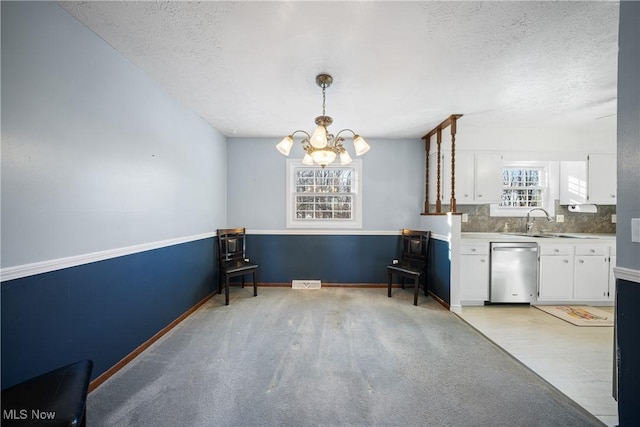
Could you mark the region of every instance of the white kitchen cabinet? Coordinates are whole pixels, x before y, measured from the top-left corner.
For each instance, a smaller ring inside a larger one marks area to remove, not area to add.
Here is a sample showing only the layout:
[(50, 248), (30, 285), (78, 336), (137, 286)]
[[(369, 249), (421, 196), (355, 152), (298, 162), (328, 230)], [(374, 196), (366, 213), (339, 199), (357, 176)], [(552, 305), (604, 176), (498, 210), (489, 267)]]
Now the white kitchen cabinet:
[[(502, 189), (502, 156), (498, 153), (476, 153), (469, 151), (456, 151), (455, 160), (455, 189), (456, 203), (460, 205), (473, 204), (498, 203), (501, 197)], [(450, 204), (451, 194), (451, 152), (444, 149), (441, 153), (441, 162), (440, 166), (441, 176), (440, 187), (442, 204)], [(429, 202), (435, 204), (437, 192), (437, 164), (438, 156), (436, 152), (429, 155)]]
[(616, 205), (617, 184), (616, 169), (616, 154), (590, 154), (588, 157), (588, 203), (607, 205)]
[(500, 203), (502, 192), (502, 174), (503, 168), (502, 155), (498, 153), (475, 153), (475, 190), (474, 195), (475, 203)]
[(587, 182), (588, 178), (587, 171), (587, 160), (582, 161), (564, 161), (560, 162), (560, 186), (559, 193), (560, 205), (572, 205), (588, 203), (588, 187)]
[(574, 283), (574, 249), (573, 245), (567, 244), (545, 244), (541, 243), (539, 246), (539, 253), (540, 263), (538, 301), (568, 301), (573, 299)]
[(574, 268), (574, 297), (576, 300), (603, 301), (609, 300), (609, 261), (608, 246), (601, 244), (584, 244), (582, 245), (576, 245), (575, 251)]
[(473, 152), (465, 151), (457, 151), (456, 154), (456, 202), (461, 205), (466, 204), (475, 204), (475, 175), (475, 156)]
[(489, 300), (489, 243), (476, 243), (472, 244), (462, 244), (460, 250), (460, 300), (463, 305), (480, 305)]

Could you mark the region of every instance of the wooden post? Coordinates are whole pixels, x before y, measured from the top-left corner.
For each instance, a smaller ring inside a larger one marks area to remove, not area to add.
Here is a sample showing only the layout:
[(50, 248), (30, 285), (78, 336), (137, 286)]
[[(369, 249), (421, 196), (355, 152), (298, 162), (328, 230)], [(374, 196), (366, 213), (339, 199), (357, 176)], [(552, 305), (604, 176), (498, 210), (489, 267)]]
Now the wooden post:
[(425, 141), (425, 195), (424, 208), (423, 213), (430, 213), (429, 194), (429, 160), (430, 142), (430, 138), (424, 137)]
[(456, 124), (456, 120), (457, 120), (455, 116), (452, 116), (450, 128), (451, 126), (451, 191), (450, 208), (450, 212), (456, 212), (457, 208), (456, 204), (455, 191), (455, 146)]
[(441, 141), (442, 143), (441, 136), (442, 136), (440, 127), (437, 131), (437, 153), (438, 157), (437, 162), (437, 179), (436, 184), (437, 188), (436, 199), (436, 213), (441, 213), (441, 197), (442, 199), (441, 192), (441, 161), (442, 157), (441, 152)]

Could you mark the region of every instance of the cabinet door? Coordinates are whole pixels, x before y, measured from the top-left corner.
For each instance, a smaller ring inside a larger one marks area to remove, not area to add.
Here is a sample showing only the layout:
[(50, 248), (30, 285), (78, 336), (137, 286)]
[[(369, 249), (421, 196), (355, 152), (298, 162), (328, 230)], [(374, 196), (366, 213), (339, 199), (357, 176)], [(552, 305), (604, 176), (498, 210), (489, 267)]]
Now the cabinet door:
[(455, 175), (456, 189), (455, 191), (457, 204), (461, 205), (466, 204), (475, 204), (474, 193), (474, 181), (475, 177), (474, 173), (475, 169), (475, 158), (473, 152), (463, 151), (456, 151), (455, 166), (456, 173)]
[(477, 302), (481, 303), (489, 300), (489, 268), (488, 255), (460, 255), (460, 273), (461, 301), (466, 302)]
[(576, 255), (574, 265), (574, 297), (578, 300), (608, 300), (609, 265), (607, 256), (580, 256)]
[(616, 154), (590, 154), (588, 157), (588, 203), (614, 205), (616, 204), (617, 181), (616, 176)]
[(476, 203), (499, 203), (501, 199), (502, 189), (502, 172), (503, 168), (502, 155), (495, 153), (475, 153), (475, 190), (474, 197)]
[(573, 264), (573, 255), (558, 256), (554, 255), (552, 256), (540, 256), (540, 279), (538, 300), (561, 301), (571, 301), (573, 298), (574, 269)]
[(560, 162), (560, 205), (568, 205), (583, 204), (587, 203), (587, 160), (583, 161), (564, 161)]

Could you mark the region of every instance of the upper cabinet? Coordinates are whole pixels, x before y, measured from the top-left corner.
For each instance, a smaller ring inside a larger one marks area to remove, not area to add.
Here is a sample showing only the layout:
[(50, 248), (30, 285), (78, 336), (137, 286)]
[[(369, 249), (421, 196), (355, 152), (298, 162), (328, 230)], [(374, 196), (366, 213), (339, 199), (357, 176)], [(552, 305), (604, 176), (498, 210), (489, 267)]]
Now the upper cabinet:
[(616, 205), (617, 184), (616, 167), (616, 154), (590, 154), (588, 157), (588, 203), (608, 205)]
[(616, 205), (616, 154), (589, 154), (586, 161), (560, 161), (560, 205), (592, 204), (609, 205)]
[[(469, 151), (457, 151), (455, 155), (455, 194), (457, 205), (472, 204), (499, 203), (502, 190), (502, 156), (498, 153), (476, 153)], [(447, 150), (441, 152), (440, 167), (442, 177), (440, 184), (440, 199), (443, 204), (449, 204), (451, 196), (451, 152)], [(429, 173), (429, 200), (433, 202), (437, 199), (437, 164), (438, 158), (437, 153), (432, 153), (429, 157), (430, 168)]]
[(584, 204), (588, 203), (587, 182), (587, 161), (562, 161), (560, 164), (560, 188), (559, 193), (560, 205), (571, 205)]
[(503, 162), (502, 155), (498, 153), (475, 153), (475, 203), (498, 203), (501, 201), (502, 189), (502, 185)]

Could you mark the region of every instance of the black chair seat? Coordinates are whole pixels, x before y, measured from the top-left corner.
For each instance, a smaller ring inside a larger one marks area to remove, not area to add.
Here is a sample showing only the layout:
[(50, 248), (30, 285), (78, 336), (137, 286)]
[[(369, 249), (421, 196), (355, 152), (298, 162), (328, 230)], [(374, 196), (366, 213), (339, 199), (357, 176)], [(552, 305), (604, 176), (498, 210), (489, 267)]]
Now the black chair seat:
[(3, 413), (2, 426), (56, 426), (65, 427), (86, 425), (86, 400), (93, 364), (92, 360), (83, 360), (51, 371), (10, 387), (2, 391), (2, 407)]
[(256, 269), (258, 265), (250, 262), (242, 261), (232, 261), (234, 262), (223, 263), (223, 267), (227, 274), (240, 273), (244, 273), (251, 270)]

